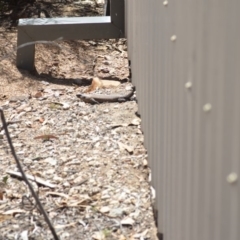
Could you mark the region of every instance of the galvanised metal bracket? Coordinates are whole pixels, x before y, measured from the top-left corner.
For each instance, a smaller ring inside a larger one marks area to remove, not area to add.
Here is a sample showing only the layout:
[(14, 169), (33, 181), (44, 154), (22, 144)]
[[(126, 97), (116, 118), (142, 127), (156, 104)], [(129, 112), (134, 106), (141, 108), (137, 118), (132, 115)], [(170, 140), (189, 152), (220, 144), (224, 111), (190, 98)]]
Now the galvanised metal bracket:
[(18, 30), (17, 45), (18, 47), (26, 43), (26, 46), (17, 49), (17, 67), (21, 69), (29, 70), (30, 71), (35, 69), (34, 61), (35, 55), (35, 44), (27, 45), (29, 43), (36, 41), (52, 41), (62, 37), (64, 41), (65, 40), (90, 39), (100, 39), (121, 38), (125, 37), (125, 33), (124, 12), (124, 0), (110, 0), (110, 16), (84, 17), (45, 18), (27, 19), (20, 19), (18, 25)]

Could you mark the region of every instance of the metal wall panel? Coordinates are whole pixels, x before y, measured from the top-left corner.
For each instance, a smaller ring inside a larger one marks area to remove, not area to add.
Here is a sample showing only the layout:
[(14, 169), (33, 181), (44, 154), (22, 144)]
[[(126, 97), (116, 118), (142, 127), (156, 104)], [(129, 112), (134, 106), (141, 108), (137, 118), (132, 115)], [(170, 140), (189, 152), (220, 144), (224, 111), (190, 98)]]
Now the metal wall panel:
[(158, 214), (158, 229), (163, 235), (164, 240), (240, 240), (240, 181), (236, 179), (240, 174), (240, 29), (239, 0), (228, 2), (224, 0), (180, 0), (163, 1), (155, 0), (125, 0), (126, 14), (126, 32), (131, 63), (133, 83), (136, 85), (139, 110), (142, 120), (142, 129), (144, 133), (145, 145), (148, 151), (149, 161), (152, 172), (152, 184), (157, 192), (156, 207)]

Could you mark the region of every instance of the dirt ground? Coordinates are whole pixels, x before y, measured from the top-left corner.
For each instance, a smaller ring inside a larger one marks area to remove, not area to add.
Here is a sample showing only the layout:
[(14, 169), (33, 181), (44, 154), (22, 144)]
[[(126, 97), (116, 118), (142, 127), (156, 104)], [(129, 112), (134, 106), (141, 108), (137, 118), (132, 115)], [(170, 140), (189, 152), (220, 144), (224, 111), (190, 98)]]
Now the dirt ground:
[[(10, 14), (1, 17), (0, 38), (0, 104), (9, 123), (8, 127), (14, 146), (25, 172), (34, 178), (31, 182), (41, 201), (60, 239), (95, 239), (99, 240), (110, 239), (115, 240), (156, 239), (156, 229), (152, 209), (153, 196), (149, 183), (149, 173), (147, 153), (143, 145), (144, 137), (141, 130), (141, 120), (136, 116), (137, 106), (135, 95), (130, 101), (125, 102), (105, 103), (92, 105), (84, 102), (77, 98), (75, 94), (86, 91), (93, 77), (110, 80), (120, 83), (117, 87), (102, 88), (95, 91), (102, 94), (125, 93), (130, 85), (126, 39), (65, 41), (59, 42), (60, 48), (50, 44), (36, 45), (36, 55), (35, 60), (36, 72), (30, 73), (16, 68), (16, 44), (17, 30)], [(51, 234), (25, 183), (20, 177), (16, 177), (18, 170), (10, 151), (2, 125), (0, 123), (0, 239), (53, 239)], [(72, 0), (64, 1), (49, 1), (36, 1), (47, 9), (53, 17), (68, 16), (94, 16), (103, 14), (103, 4), (98, 0), (76, 1)]]

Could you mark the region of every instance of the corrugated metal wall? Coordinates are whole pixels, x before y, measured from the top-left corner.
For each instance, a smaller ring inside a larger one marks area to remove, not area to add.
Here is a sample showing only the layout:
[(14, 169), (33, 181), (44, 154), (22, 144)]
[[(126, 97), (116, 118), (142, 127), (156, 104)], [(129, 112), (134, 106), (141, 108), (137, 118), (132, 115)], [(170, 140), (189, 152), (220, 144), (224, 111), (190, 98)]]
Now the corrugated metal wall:
[(131, 61), (132, 73), (132, 79), (137, 89), (137, 95), (146, 145), (152, 172), (152, 182), (157, 194), (158, 224), (159, 232), (163, 233), (164, 240), (240, 240), (240, 181), (237, 177), (240, 173), (240, 0), (229, 1), (223, 0), (173, 0), (163, 2), (159, 0), (125, 0), (126, 14), (126, 33), (128, 41), (129, 57)]

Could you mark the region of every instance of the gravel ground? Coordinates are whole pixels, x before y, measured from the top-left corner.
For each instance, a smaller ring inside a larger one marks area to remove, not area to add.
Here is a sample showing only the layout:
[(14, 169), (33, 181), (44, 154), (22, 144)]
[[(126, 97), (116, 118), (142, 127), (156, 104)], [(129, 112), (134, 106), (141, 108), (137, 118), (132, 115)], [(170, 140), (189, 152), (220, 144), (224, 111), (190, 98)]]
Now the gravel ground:
[[(61, 42), (59, 49), (50, 44), (36, 46), (36, 72), (30, 73), (18, 70), (15, 66), (16, 28), (7, 30), (3, 25), (0, 29), (0, 71), (1, 75), (0, 90), (0, 104), (9, 123), (8, 127), (14, 146), (25, 172), (34, 177), (31, 182), (41, 201), (60, 239), (116, 239), (120, 240), (147, 239), (156, 239), (156, 229), (152, 211), (152, 200), (149, 182), (149, 173), (147, 153), (143, 145), (143, 135), (141, 131), (141, 120), (136, 116), (137, 104), (134, 97), (129, 101), (121, 103), (106, 103), (93, 105), (83, 102), (75, 96), (78, 92), (85, 92), (93, 77), (117, 81), (121, 84), (116, 87), (111, 87), (97, 90), (97, 92), (110, 94), (116, 92), (124, 94), (130, 86), (126, 39), (112, 40), (70, 41)], [(53, 239), (53, 238), (24, 181), (15, 174), (19, 173), (10, 151), (2, 125), (0, 123), (0, 239)], [(89, 10), (93, 9), (93, 13), (100, 13), (94, 1), (83, 1)], [(74, 1), (70, 1), (68, 8), (69, 12), (73, 11)]]

